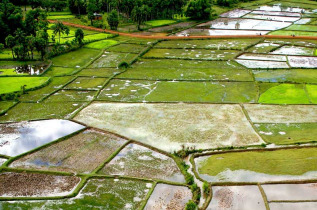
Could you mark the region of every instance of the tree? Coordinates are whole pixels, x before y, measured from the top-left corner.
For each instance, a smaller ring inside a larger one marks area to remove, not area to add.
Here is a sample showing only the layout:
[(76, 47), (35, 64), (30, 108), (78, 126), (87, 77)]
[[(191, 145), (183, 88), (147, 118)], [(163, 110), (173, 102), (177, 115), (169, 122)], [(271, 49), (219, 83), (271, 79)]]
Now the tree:
[(26, 32), (35, 36), (38, 28), (38, 24), (40, 20), (41, 12), (41, 10), (37, 8), (38, 9), (28, 11), (26, 15), (25, 22), (24, 20), (25, 26), (25, 30)]
[(109, 25), (112, 31), (113, 30), (117, 30), (118, 25), (119, 23), (119, 19), (118, 12), (116, 10), (112, 10), (110, 14), (108, 15), (107, 20)]
[(13, 60), (15, 58), (14, 55), (13, 48), (15, 45), (15, 38), (11, 35), (10, 35), (6, 37), (5, 42), (6, 46), (10, 48), (13, 56)]
[(93, 20), (95, 16), (94, 15), (95, 11), (96, 13), (98, 9), (97, 7), (97, 3), (96, 0), (89, 0), (88, 2), (87, 9), (88, 15), (88, 19), (90, 19), (91, 23), (92, 26), (93, 24)]
[(60, 38), (61, 34), (65, 34), (65, 32), (67, 36), (69, 33), (69, 28), (62, 23), (62, 22), (59, 21), (53, 25), (53, 32), (56, 36), (57, 33), (59, 36), (59, 44), (60, 42)]
[(191, 18), (194, 19), (204, 20), (210, 18), (211, 8), (211, 0), (190, 0), (185, 11), (186, 16)]
[(147, 5), (143, 5), (141, 6), (135, 6), (132, 11), (131, 16), (132, 16), (132, 20), (137, 23), (138, 30), (141, 30), (140, 26), (146, 21), (147, 17), (150, 13), (150, 9)]
[(79, 28), (79, 29), (76, 30), (75, 34), (75, 38), (79, 45), (82, 46), (83, 44), (84, 34), (83, 30)]
[(41, 59), (43, 60), (46, 53), (46, 49), (47, 43), (45, 39), (41, 37), (36, 37), (34, 41), (35, 47), (35, 48), (41, 55)]

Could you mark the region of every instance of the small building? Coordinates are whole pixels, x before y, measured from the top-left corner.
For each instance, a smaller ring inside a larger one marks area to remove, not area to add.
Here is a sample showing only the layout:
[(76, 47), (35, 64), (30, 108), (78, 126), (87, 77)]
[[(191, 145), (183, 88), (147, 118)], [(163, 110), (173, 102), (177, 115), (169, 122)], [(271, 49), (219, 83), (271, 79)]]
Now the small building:
[(94, 13), (94, 20), (102, 20), (102, 15), (97, 13)]

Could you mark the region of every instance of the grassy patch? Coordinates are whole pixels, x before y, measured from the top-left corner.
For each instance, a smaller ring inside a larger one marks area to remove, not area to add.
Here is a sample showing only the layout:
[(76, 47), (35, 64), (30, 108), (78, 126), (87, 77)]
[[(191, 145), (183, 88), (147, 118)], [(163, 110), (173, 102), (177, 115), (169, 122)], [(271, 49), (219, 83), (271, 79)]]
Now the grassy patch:
[(152, 20), (150, 21), (146, 21), (145, 24), (148, 25), (152, 26), (153, 27), (161, 26), (166, 25), (172, 24), (176, 22), (175, 20)]
[(124, 44), (120, 44), (112, 47), (108, 49), (107, 50), (107, 51), (114, 52), (131, 53), (140, 53), (145, 47), (144, 45), (128, 44), (122, 43)]
[[(0, 69), (0, 76), (7, 76), (12, 75), (10, 76), (14, 75), (17, 75), (17, 71), (16, 73), (15, 69)], [(23, 74), (20, 75), (29, 75), (25, 73)]]
[(66, 19), (71, 19), (76, 17), (73, 15), (56, 15), (52, 16), (51, 15), (47, 16), (48, 21), (49, 20), (53, 20)]
[(279, 31), (274, 31), (268, 34), (273, 35), (285, 35), (292, 36), (290, 35), (301, 36), (317, 36), (317, 32), (302, 31), (298, 31), (282, 30), (277, 30)]
[(117, 67), (120, 63), (124, 61), (128, 63), (130, 63), (136, 56), (136, 54), (126, 53), (107, 52), (105, 52), (102, 56), (90, 65), (89, 68), (102, 68), (113, 67)]
[(307, 91), (310, 99), (312, 103), (317, 104), (317, 85), (306, 85)]
[(310, 103), (306, 93), (303, 85), (289, 84), (280, 84), (280, 85), (270, 88), (262, 94), (261, 95), (258, 102), (261, 103), (282, 104), (308, 104)]
[(309, 32), (307, 31), (313, 32), (317, 32), (317, 26), (311, 25), (292, 25), (283, 30), (288, 30), (293, 31), (291, 30), (298, 31), (296, 30), (300, 31), (304, 31)]
[(317, 71), (314, 69), (292, 69), (290, 70), (253, 70), (253, 73), (256, 81), (265, 82), (271, 82), (275, 83), (282, 82), (289, 82), (310, 83), (317, 83)]
[(257, 130), (265, 141), (268, 142), (280, 145), (284, 144), (305, 143), (306, 142), (316, 141), (317, 137), (317, 124), (315, 123), (299, 123), (295, 124), (294, 123), (290, 124), (255, 124), (255, 126)]
[(48, 77), (2, 77), (4, 78), (0, 78), (0, 94), (4, 94), (13, 92), (20, 91), (22, 86), (25, 86), (25, 90), (28, 90), (36, 88), (42, 86), (46, 83), (47, 83), (50, 78)]
[(163, 41), (154, 46), (156, 47), (154, 48), (165, 48), (186, 49), (193, 49), (197, 48), (204, 49), (213, 49), (217, 50), (221, 49), (234, 50), (240, 50), (245, 49), (249, 46), (254, 44), (261, 40), (259, 39), (211, 39), (209, 40), (177, 40)]
[(99, 49), (103, 49), (109, 47), (118, 43), (117, 41), (113, 40), (100, 40), (102, 41), (93, 42), (86, 45), (84, 46), (88, 48)]
[(94, 97), (96, 95), (97, 91), (85, 91), (65, 90), (61, 90), (56, 93), (55, 93), (45, 100), (45, 102), (59, 102), (76, 101), (91, 101)]
[(79, 102), (73, 103), (75, 102), (66, 102), (60, 103), (55, 102), (51, 103), (20, 103), (11, 109), (7, 112), (7, 115), (3, 116), (0, 117), (0, 122), (13, 121), (14, 121), (36, 120), (41, 119), (62, 119), (68, 117), (72, 113), (80, 108), (83, 104), (84, 103)]
[(100, 89), (105, 82), (106, 82), (107, 78), (103, 78), (85, 77), (80, 77), (65, 87), (67, 89), (89, 89), (96, 90)]
[(50, 83), (46, 86), (40, 89), (34, 91), (30, 91), (23, 95), (18, 99), (21, 101), (26, 101), (31, 102), (29, 101), (35, 102), (50, 94), (60, 88), (68, 82), (74, 78), (72, 77), (55, 77), (53, 78), (52, 78)]
[(95, 58), (100, 52), (99, 50), (85, 48), (81, 48), (81, 49), (74, 51), (61, 55), (58, 56), (51, 59), (53, 63), (53, 66), (67, 67), (71, 67), (73, 68), (77, 67), (78, 68), (83, 66)]
[(177, 102), (181, 101), (188, 102), (208, 102), (227, 103), (231, 103), (254, 102), (256, 96), (255, 85), (249, 82), (228, 82), (223, 83), (219, 82), (215, 83), (203, 82), (175, 82), (155, 81), (133, 80), (135, 81), (123, 80), (116, 80), (111, 81), (98, 97), (100, 99), (108, 101), (140, 102), (144, 101), (153, 102), (163, 102), (170, 101)]
[(305, 148), (301, 149), (293, 149), (270, 151), (264, 151), (260, 152), (252, 151), (236, 153), (229, 153), (212, 155), (207, 158), (201, 162), (198, 168), (199, 173), (203, 174), (207, 174), (211, 176), (215, 176), (224, 171), (230, 169), (231, 171), (240, 170), (244, 170), (253, 171), (258, 173), (262, 173), (276, 175), (301, 175), (307, 172), (311, 171), (315, 171), (317, 166), (315, 156), (317, 152), (317, 148)]
[(0, 101), (0, 115), (4, 114), (7, 110), (16, 104), (16, 102), (12, 101)]
[(11, 50), (7, 49), (3, 50), (0, 54), (0, 59), (13, 59), (12, 52)]
[(71, 75), (77, 70), (74, 68), (69, 68), (59, 67), (55, 66), (57, 67), (52, 67), (47, 71), (46, 71), (44, 75), (47, 76), (58, 76)]
[(77, 74), (80, 76), (85, 76), (89, 77), (93, 76), (98, 77), (110, 77), (120, 72), (120, 69), (114, 68), (88, 68), (84, 69)]
[(215, 50), (195, 49), (188, 50), (186, 49), (152, 49), (142, 57), (149, 58), (164, 58), (175, 59), (175, 58), (179, 59), (208, 60), (227, 60), (234, 59), (237, 55), (241, 53), (240, 51), (230, 50)]

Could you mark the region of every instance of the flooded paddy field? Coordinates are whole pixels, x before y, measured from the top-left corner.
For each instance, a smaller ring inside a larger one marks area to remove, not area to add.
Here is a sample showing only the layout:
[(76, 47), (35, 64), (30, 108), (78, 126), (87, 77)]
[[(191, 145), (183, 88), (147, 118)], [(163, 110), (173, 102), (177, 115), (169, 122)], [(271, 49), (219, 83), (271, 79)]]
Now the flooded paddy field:
[[(88, 125), (116, 133), (169, 152), (172, 152), (180, 149), (181, 145), (194, 146), (198, 149), (206, 149), (211, 147), (224, 146), (239, 146), (264, 143), (252, 128), (239, 105), (219, 105), (197, 104), (128, 104), (122, 103), (118, 104), (112, 103), (94, 103), (82, 111), (75, 118), (75, 119)], [(212, 140), (209, 135), (213, 135)]]
[[(316, 209), (316, 187), (317, 73), (316, 40), (298, 39), (298, 35), (316, 35), (317, 3), (306, 0), (300, 3), (292, 0), (278, 2), (268, 2), (262, 6), (257, 2), (243, 2), (244, 8), (230, 11), (214, 6), (216, 10), (225, 11), (218, 19), (204, 23), (180, 20), (171, 25), (159, 27), (138, 34), (156, 35), (187, 36), (182, 39), (143, 39), (90, 32), (85, 38), (102, 40), (86, 44), (80, 49), (50, 58), (51, 66), (47, 71), (35, 69), (17, 74), (14, 69), (18, 66), (34, 67), (42, 62), (0, 61), (0, 73), (2, 88), (6, 95), (0, 95), (0, 209), (183, 209), (193, 201), (202, 209)], [(240, 35), (258, 35), (253, 38), (207, 38), (193, 39), (192, 35)], [(27, 78), (46, 80), (31, 88), (30, 82), (23, 92), (19, 80)], [(265, 38), (263, 34), (283, 34), (296, 36), (288, 39)], [(57, 125), (45, 123), (54, 121), (69, 123)], [(62, 35), (63, 43), (72, 37)]]
[(144, 209), (147, 210), (153, 210), (170, 209), (181, 210), (185, 208), (187, 202), (191, 199), (192, 195), (191, 191), (186, 187), (182, 186), (175, 186), (163, 184), (157, 184), (146, 205)]
[(258, 132), (265, 141), (268, 142), (276, 144), (281, 144), (302, 143), (316, 141), (317, 137), (317, 123), (265, 123), (263, 124), (254, 124)]
[(316, 155), (317, 149), (313, 147), (311, 148), (289, 149), (283, 149), (271, 151), (255, 151), (231, 152), (199, 157), (195, 159), (199, 175), (205, 180), (212, 182), (255, 182), (278, 181), (292, 180), (313, 179), (317, 173), (317, 162)]
[(92, 130), (86, 130), (74, 136), (73, 136), (66, 140), (53, 144), (48, 147), (27, 155), (13, 162), (10, 166), (12, 168), (16, 168), (33, 169), (51, 171), (63, 171), (70, 172), (87, 173), (91, 172), (101, 164), (127, 141), (114, 135), (99, 132)]
[(170, 157), (142, 146), (135, 144), (129, 144), (122, 150), (117, 155), (117, 156), (108, 163), (106, 165), (101, 171), (100, 174), (113, 175), (118, 175), (132, 177), (144, 178), (164, 180), (182, 183), (186, 182), (183, 175), (180, 171), (173, 159)]
[(219, 209), (255, 209), (266, 209), (261, 193), (259, 190), (258, 186), (250, 185), (248, 186), (226, 186), (222, 187), (218, 186), (212, 187), (213, 196), (212, 200), (207, 208), (207, 210)]
[(20, 208), (35, 209), (39, 208), (50, 209), (64, 209), (75, 208), (81, 209), (94, 208), (117, 209), (139, 209), (144, 201), (145, 198), (152, 186), (152, 183), (148, 183), (141, 181), (134, 180), (116, 179), (91, 179), (80, 192), (76, 197), (65, 199), (58, 200), (36, 201), (0, 201), (0, 206), (5, 209)]
[(77, 131), (84, 128), (84, 126), (70, 121), (64, 120), (45, 120), (41, 121), (23, 122), (18, 123), (6, 124), (0, 124), (0, 154), (10, 156), (14, 156), (19, 155), (26, 152), (53, 141)]
[(59, 176), (43, 174), (35, 173), (21, 173), (8, 172), (0, 174), (0, 198), (7, 197), (49, 197), (65, 195), (70, 194), (72, 190), (76, 187), (80, 180), (78, 177), (72, 176)]
[(316, 200), (317, 198), (317, 190), (316, 192), (317, 184), (315, 183), (310, 183), (308, 184), (286, 184), (266, 185), (262, 185), (264, 191), (267, 197), (268, 201), (286, 201), (293, 200), (291, 201), (310, 200)]
[[(101, 92), (97, 100), (123, 102), (196, 102), (205, 102), (228, 103), (232, 103), (255, 102), (256, 98), (256, 94), (255, 84), (251, 82), (203, 82), (181, 81), (158, 81), (136, 80), (120, 80), (116, 79), (111, 81)], [(186, 95), (182, 94), (184, 90), (188, 93)]]

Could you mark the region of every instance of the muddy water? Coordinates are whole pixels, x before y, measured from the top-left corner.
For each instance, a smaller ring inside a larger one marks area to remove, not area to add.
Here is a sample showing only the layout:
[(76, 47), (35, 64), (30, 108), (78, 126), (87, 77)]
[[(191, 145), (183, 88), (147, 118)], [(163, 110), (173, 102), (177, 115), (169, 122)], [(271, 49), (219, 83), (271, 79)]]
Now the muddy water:
[(262, 185), (263, 188), (266, 194), (268, 201), (277, 200), (317, 200), (317, 183), (312, 183), (308, 184), (278, 184), (272, 185), (274, 184), (266, 185)]
[(84, 126), (70, 121), (64, 120), (44, 120), (42, 121), (24, 122), (8, 124), (0, 124), (0, 154), (11, 156), (15, 156), (21, 154), (38, 147), (62, 137), (84, 128)]
[(252, 210), (265, 210), (266, 208), (261, 194), (257, 186), (230, 186), (222, 187), (216, 186), (218, 187), (212, 187), (213, 194), (213, 198), (206, 210), (221, 209), (232, 209), (237, 210), (241, 209)]
[(145, 210), (156, 210), (167, 209), (180, 210), (184, 209), (187, 202), (191, 199), (192, 195), (191, 191), (186, 187), (182, 186), (176, 186), (164, 184), (158, 184), (155, 188), (150, 198), (145, 207)]
[(317, 202), (300, 202), (298, 203), (270, 203), (269, 205), (271, 210), (316, 210), (317, 208)]

